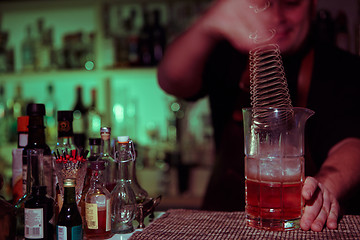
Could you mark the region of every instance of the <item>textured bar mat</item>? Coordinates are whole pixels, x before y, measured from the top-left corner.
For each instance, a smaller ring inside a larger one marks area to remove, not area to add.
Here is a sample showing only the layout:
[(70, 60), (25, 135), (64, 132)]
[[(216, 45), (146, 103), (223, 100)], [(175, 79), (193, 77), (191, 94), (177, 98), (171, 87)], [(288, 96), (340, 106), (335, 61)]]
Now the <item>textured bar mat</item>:
[(321, 232), (297, 230), (283, 232), (277, 231), (269, 231), (254, 229), (245, 225), (245, 212), (214, 212), (193, 210), (173, 209), (169, 210), (158, 219), (153, 222), (142, 231), (135, 232), (129, 240), (169, 240), (174, 239), (178, 240), (185, 239), (194, 239), (198, 240), (205, 239), (217, 240), (234, 239), (288, 239), (340, 239), (360, 239), (360, 216), (347, 215), (342, 218), (338, 226), (338, 230), (330, 230), (326, 228)]

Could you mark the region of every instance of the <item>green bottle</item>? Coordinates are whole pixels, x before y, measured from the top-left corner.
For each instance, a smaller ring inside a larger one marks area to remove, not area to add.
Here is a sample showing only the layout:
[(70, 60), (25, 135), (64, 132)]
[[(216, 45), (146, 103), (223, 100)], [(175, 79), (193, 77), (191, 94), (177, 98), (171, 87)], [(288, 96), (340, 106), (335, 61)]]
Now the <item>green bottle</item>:
[(82, 219), (80, 214), (76, 203), (75, 190), (75, 183), (76, 185), (75, 179), (64, 179), (64, 200), (63, 205), (59, 214), (56, 225), (56, 232), (57, 240), (82, 240)]

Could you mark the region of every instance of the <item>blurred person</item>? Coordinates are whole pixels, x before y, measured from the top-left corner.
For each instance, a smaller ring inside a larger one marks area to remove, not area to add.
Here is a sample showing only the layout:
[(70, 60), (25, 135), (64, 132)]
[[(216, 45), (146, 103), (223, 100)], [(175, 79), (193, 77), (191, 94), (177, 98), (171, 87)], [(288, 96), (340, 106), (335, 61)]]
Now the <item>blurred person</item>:
[[(276, 30), (275, 36), (270, 41), (279, 45), (282, 54), (284, 67), (293, 106), (306, 107), (315, 111), (315, 115), (310, 118), (306, 124), (305, 137), (306, 150), (305, 157), (306, 179), (301, 193), (306, 202), (300, 225), (303, 230), (321, 231), (325, 226), (336, 230), (339, 217), (342, 213), (360, 214), (359, 200), (360, 166), (360, 109), (359, 93), (360, 89), (359, 57), (338, 49), (334, 45), (318, 41), (316, 18), (316, 0), (218, 0), (213, 2), (204, 14), (191, 26), (168, 46), (163, 59), (158, 67), (158, 81), (161, 88), (168, 93), (190, 101), (194, 101), (205, 96), (209, 96), (216, 151), (216, 158), (213, 172), (204, 198), (203, 209), (209, 210), (230, 211), (244, 210), (245, 203), (244, 182), (244, 140), (241, 108), (250, 107), (250, 92), (248, 52), (257, 45), (248, 37), (255, 31), (265, 32), (272, 28)], [(266, 4), (271, 3), (266, 10), (256, 14), (248, 7), (255, 4)]]

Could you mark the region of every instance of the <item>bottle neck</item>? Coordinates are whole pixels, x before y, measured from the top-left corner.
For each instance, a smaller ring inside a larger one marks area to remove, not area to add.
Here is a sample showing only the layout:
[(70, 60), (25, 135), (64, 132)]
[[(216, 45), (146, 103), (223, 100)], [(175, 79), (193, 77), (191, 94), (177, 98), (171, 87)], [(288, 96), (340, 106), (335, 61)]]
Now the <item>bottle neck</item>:
[(62, 136), (64, 137), (59, 137), (58, 140), (58, 146), (71, 146), (75, 147), (74, 143), (74, 139), (73, 136)]
[(29, 117), (28, 138), (28, 145), (33, 146), (43, 146), (46, 144), (45, 141), (45, 129), (42, 116), (31, 116)]
[(97, 186), (103, 186), (102, 175), (102, 171), (96, 170), (92, 170), (92, 176), (90, 181), (90, 185), (93, 189), (94, 188)]
[(75, 204), (76, 204), (75, 193), (75, 187), (64, 187), (64, 204), (68, 205)]
[(131, 181), (132, 171), (131, 165), (132, 161), (132, 160), (129, 160), (125, 161), (119, 161), (118, 168), (118, 179), (121, 181)]
[(90, 145), (90, 152), (89, 161), (94, 161), (99, 157), (100, 153), (100, 146), (98, 145)]
[(35, 145), (35, 146), (39, 145), (40, 146), (44, 146), (46, 144), (45, 139), (45, 133), (44, 128), (29, 128), (28, 140), (28, 144), (31, 145)]
[(101, 143), (100, 152), (101, 156), (111, 156), (111, 144), (110, 139), (106, 139), (106, 140), (101, 139)]

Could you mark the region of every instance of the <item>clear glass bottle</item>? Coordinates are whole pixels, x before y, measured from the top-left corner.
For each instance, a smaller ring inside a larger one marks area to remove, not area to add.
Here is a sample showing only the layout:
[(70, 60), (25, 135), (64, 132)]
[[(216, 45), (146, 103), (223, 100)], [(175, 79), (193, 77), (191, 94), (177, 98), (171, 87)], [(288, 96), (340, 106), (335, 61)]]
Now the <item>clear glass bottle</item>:
[(111, 153), (111, 128), (109, 127), (103, 127), (100, 129), (101, 143), (99, 161), (103, 161), (106, 162), (105, 177), (105, 185), (109, 192), (113, 190), (116, 185), (117, 181), (117, 163), (114, 159)]
[(91, 90), (92, 101), (88, 112), (88, 137), (91, 138), (99, 137), (99, 130), (101, 127), (102, 116), (101, 115), (98, 110), (97, 105), (97, 99), (96, 90), (95, 88)]
[(84, 221), (85, 215), (85, 197), (88, 190), (90, 186), (90, 180), (92, 176), (91, 162), (93, 162), (97, 160), (100, 155), (100, 151), (101, 139), (99, 138), (90, 138), (89, 141), (90, 150), (90, 154), (88, 159), (88, 163), (87, 170), (84, 182), (84, 186), (82, 190), (82, 193), (81, 198), (79, 204), (80, 208), (80, 212), (83, 219)]
[(57, 103), (55, 98), (54, 89), (54, 85), (50, 83), (47, 87), (47, 91), (45, 103), (46, 111), (46, 115), (45, 119), (46, 125), (46, 138), (49, 144), (52, 146), (56, 144), (57, 136), (57, 127), (56, 123), (57, 123), (56, 119), (57, 107)]
[(58, 240), (62, 239), (67, 240), (77, 240), (82, 239), (82, 219), (77, 206), (76, 201), (75, 187), (76, 183), (76, 179), (65, 179), (63, 184), (64, 186), (64, 201), (56, 223), (56, 239)]
[(85, 222), (84, 226), (85, 234), (87, 238), (99, 238), (103, 239), (111, 237), (111, 225), (110, 198), (111, 196), (109, 192), (105, 187), (103, 183), (102, 175), (105, 168), (105, 161), (94, 161), (90, 163), (90, 167), (92, 171), (92, 176), (90, 182), (90, 186), (85, 196)]
[(135, 194), (131, 186), (131, 182), (129, 178), (131, 174), (131, 168), (130, 163), (134, 160), (129, 145), (129, 137), (119, 137), (116, 146), (116, 160), (118, 164), (118, 179), (116, 187), (113, 190), (111, 194), (112, 227), (111, 228), (113, 233), (128, 233), (134, 231), (132, 223), (135, 217), (137, 211), (137, 207)]
[(129, 162), (130, 168), (132, 170), (129, 170), (129, 176), (130, 184), (135, 194), (136, 200), (137, 203), (141, 203), (145, 202), (148, 198), (148, 192), (141, 187), (137, 179), (136, 172), (136, 158), (137, 154), (134, 143), (133, 142), (130, 138), (129, 140), (129, 146), (130, 150), (132, 153), (133, 160)]
[(53, 215), (53, 209), (54, 201), (50, 198), (46, 196), (47, 192), (46, 190), (46, 186), (32, 186), (32, 192), (30, 196), (25, 203), (25, 239), (48, 239), (53, 238), (54, 231), (53, 230), (53, 225), (49, 222)]
[(86, 130), (88, 129), (87, 122), (87, 116), (88, 110), (83, 101), (83, 90), (82, 86), (77, 86), (76, 89), (76, 101), (73, 110), (73, 126), (75, 145), (80, 149), (85, 148), (87, 136), (86, 135)]

